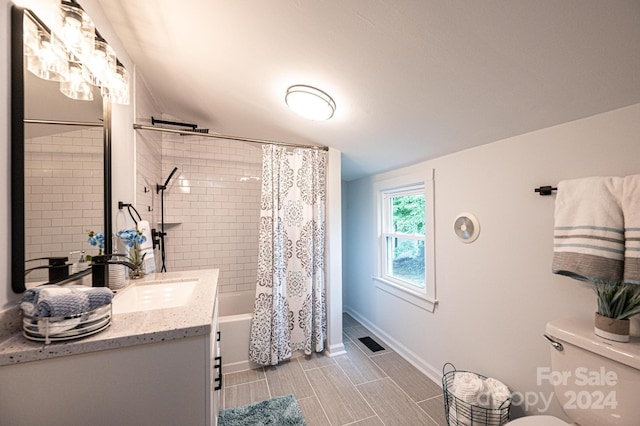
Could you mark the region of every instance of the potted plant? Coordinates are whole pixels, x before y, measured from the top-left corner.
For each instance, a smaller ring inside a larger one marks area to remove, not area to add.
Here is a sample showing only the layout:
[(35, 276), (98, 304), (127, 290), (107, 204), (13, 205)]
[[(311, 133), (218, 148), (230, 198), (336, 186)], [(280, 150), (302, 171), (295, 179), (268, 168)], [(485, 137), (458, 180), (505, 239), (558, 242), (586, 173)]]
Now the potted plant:
[(146, 238), (143, 234), (142, 230), (130, 229), (118, 231), (118, 236), (128, 248), (129, 253), (127, 259), (136, 266), (136, 269), (129, 272), (129, 277), (133, 279), (143, 278), (145, 274), (144, 261), (146, 253), (141, 253), (140, 245), (146, 242)]
[(622, 284), (607, 284), (599, 283), (595, 285), (595, 291), (597, 295), (598, 309), (595, 315), (595, 334), (606, 339), (622, 342), (629, 342), (630, 324), (629, 318), (640, 313), (640, 285), (630, 284), (626, 283)]

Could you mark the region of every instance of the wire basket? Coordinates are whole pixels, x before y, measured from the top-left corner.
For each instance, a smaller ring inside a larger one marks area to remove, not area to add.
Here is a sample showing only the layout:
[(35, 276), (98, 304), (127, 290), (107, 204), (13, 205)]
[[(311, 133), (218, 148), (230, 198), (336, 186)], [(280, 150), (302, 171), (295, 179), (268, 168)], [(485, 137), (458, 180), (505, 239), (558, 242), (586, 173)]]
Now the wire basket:
[(43, 342), (48, 345), (52, 342), (72, 340), (89, 336), (97, 333), (105, 329), (110, 325), (112, 316), (112, 304), (109, 303), (94, 310), (72, 315), (56, 317), (41, 317), (33, 316), (23, 312), (23, 334), (26, 339)]
[[(511, 401), (510, 397), (503, 401), (498, 408), (489, 408), (467, 402), (454, 395), (452, 387), (456, 373), (468, 373), (473, 374), (485, 382), (488, 378), (479, 374), (461, 370), (456, 370), (454, 365), (450, 363), (445, 363), (443, 367), (443, 374), (442, 381), (445, 409), (445, 415), (449, 426), (499, 426), (508, 422), (510, 413)], [(446, 372), (448, 366), (453, 370)]]

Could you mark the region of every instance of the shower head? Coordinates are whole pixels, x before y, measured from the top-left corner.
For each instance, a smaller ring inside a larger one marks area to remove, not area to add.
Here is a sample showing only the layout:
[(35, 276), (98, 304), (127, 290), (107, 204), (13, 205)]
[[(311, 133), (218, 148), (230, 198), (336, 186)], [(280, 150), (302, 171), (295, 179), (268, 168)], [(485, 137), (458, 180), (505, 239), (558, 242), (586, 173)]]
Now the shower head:
[(193, 128), (193, 129), (188, 132), (190, 133), (180, 133), (180, 136), (198, 136), (194, 134), (196, 133), (207, 134), (209, 133), (209, 129), (199, 128)]
[(171, 179), (178, 169), (178, 167), (174, 167), (174, 168), (170, 174), (169, 175), (164, 184), (164, 185), (157, 184), (156, 187), (156, 192), (159, 193), (162, 191), (166, 190), (167, 187)]
[(164, 184), (165, 188), (166, 187), (173, 176), (178, 169), (179, 168), (175, 167), (174, 168), (168, 177)]

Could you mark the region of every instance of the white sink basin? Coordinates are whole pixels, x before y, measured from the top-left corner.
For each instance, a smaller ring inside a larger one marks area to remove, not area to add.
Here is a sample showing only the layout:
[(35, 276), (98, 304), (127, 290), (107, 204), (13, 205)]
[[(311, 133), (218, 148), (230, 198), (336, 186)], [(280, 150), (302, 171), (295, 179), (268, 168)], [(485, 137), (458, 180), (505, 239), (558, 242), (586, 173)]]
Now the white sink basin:
[(189, 281), (178, 281), (134, 284), (115, 296), (112, 307), (114, 314), (153, 310), (159, 309), (180, 307), (189, 305), (193, 298), (194, 290), (198, 282), (196, 279)]

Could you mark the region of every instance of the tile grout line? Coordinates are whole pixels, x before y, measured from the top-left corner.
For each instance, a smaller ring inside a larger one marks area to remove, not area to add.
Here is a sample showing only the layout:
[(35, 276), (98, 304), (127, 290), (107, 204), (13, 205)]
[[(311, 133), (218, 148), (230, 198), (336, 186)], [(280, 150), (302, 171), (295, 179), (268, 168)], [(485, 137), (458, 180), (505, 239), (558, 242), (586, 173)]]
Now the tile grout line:
[(426, 410), (422, 408), (419, 404), (423, 402), (430, 401), (434, 399), (440, 398), (441, 395), (436, 395), (436, 396), (422, 400), (415, 403), (419, 406), (417, 407), (422, 410), (436, 425), (441, 426), (431, 414)]
[(315, 389), (313, 385), (310, 381), (307, 375), (307, 371), (302, 368), (302, 364), (298, 361), (299, 364), (303, 372), (304, 376), (313, 392), (314, 396), (318, 402), (323, 413), (327, 421), (330, 421), (326, 411), (322, 403), (319, 398)]
[(367, 417), (363, 419), (354, 421), (340, 426), (347, 426), (356, 424), (365, 420), (367, 420), (377, 418), (384, 426), (384, 424), (380, 418), (376, 415), (368, 417)]
[(230, 388), (240, 386), (247, 384), (251, 384), (256, 383), (261, 381), (266, 380), (266, 378), (262, 378), (262, 379), (253, 380), (248, 382), (239, 383), (231, 385), (225, 386), (223, 387), (225, 388)]
[[(428, 412), (420, 407), (418, 402), (413, 399), (403, 387), (399, 384), (379, 365), (375, 362), (374, 357), (368, 357), (381, 371), (383, 371), (389, 380), (400, 389), (403, 394), (415, 405), (417, 409), (423, 412), (430, 419), (437, 425), (438, 423)], [(380, 356), (387, 355), (391, 353), (395, 353), (399, 356), (404, 359), (403, 357), (395, 352), (391, 352), (387, 354), (379, 354)], [(428, 398), (422, 401), (430, 400), (437, 397), (440, 395), (435, 395), (434, 397)]]
[[(385, 424), (383, 420), (382, 420), (377, 412), (372, 406), (362, 393), (358, 388), (358, 387), (351, 379), (346, 373), (342, 367), (339, 363), (336, 363), (339, 369), (340, 369), (347, 379), (358, 393), (363, 400), (383, 425)], [(368, 383), (370, 383), (377, 380), (382, 380), (382, 378), (378, 379), (367, 382)], [(365, 419), (359, 419), (361, 420), (356, 420), (356, 422), (360, 421)]]

